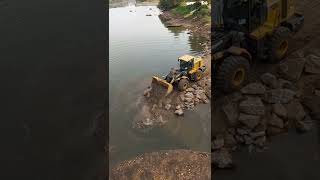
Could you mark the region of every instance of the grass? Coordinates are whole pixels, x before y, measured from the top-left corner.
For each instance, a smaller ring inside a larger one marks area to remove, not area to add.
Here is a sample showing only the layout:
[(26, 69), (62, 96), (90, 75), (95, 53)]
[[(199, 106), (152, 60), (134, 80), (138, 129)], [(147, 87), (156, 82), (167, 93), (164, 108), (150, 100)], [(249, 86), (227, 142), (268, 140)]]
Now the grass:
[(187, 16), (203, 18), (202, 17), (210, 16), (210, 10), (207, 5), (191, 4), (193, 5), (183, 5), (182, 3), (182, 5), (175, 7), (177, 8), (172, 9), (172, 12), (176, 15)]

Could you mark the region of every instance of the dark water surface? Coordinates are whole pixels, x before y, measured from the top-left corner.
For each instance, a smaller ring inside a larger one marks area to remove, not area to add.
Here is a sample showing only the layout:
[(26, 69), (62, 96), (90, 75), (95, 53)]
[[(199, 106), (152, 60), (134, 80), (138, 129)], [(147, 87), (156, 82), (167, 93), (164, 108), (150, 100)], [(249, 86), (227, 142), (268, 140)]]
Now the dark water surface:
[[(166, 28), (157, 15), (161, 12), (154, 6), (128, 6), (126, 7), (111, 8), (109, 15), (110, 34), (109, 49), (110, 54), (109, 59), (110, 74), (109, 75), (109, 104), (110, 108), (109, 123), (109, 127), (110, 145), (114, 147), (115, 152), (110, 154), (110, 163), (111, 165), (122, 160), (130, 158), (145, 152), (156, 151), (163, 149), (188, 148), (207, 151), (210, 151), (210, 129), (205, 132), (202, 127), (210, 127), (210, 106), (205, 105), (197, 110), (193, 113), (186, 112), (185, 118), (177, 118), (171, 119), (168, 125), (155, 133), (146, 135), (139, 134), (132, 130), (131, 125), (132, 120), (141, 107), (136, 107), (137, 99), (142, 96), (143, 91), (151, 82), (152, 75), (164, 75), (173, 67), (178, 65), (177, 58), (182, 55), (187, 54), (199, 55), (204, 48), (198, 44), (204, 40), (201, 38), (191, 36), (186, 29), (180, 28)], [(153, 16), (145, 16), (150, 13)]]

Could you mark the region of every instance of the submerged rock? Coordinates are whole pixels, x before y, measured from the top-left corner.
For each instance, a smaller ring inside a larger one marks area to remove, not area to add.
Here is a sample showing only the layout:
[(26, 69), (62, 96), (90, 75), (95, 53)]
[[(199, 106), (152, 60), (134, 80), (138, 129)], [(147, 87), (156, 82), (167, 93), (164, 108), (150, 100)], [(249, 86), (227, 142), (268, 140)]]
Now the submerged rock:
[(178, 116), (182, 116), (184, 113), (182, 109), (177, 109), (174, 113), (178, 115)]
[(222, 149), (212, 152), (212, 162), (215, 167), (220, 168), (232, 168), (233, 164), (232, 160), (232, 156), (229, 151), (223, 148), (224, 149)]

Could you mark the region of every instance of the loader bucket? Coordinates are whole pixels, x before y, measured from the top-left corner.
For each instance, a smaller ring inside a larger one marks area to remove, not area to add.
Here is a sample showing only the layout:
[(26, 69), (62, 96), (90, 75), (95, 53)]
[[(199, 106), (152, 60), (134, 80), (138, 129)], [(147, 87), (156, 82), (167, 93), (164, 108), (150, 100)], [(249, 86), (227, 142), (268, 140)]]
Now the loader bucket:
[(154, 76), (152, 78), (152, 84), (151, 84), (153, 95), (155, 95), (161, 97), (165, 97), (171, 93), (173, 89), (173, 88), (172, 84), (169, 83), (165, 80), (161, 78)]

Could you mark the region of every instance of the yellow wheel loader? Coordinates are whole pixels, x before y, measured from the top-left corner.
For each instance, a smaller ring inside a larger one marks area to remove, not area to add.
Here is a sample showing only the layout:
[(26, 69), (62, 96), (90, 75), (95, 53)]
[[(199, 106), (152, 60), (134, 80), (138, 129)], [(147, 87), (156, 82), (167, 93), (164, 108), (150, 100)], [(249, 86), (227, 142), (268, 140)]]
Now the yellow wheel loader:
[(290, 36), (299, 30), (303, 26), (304, 20), (303, 15), (295, 12), (293, 0), (215, 0), (213, 4), (213, 24), (212, 37), (213, 63), (214, 87), (220, 91), (229, 92), (241, 88), (247, 81), (250, 69), (250, 65), (255, 59), (264, 60), (273, 63), (277, 63), (285, 57), (288, 51), (289, 45), (289, 40)]
[(172, 68), (170, 72), (165, 76), (162, 78), (154, 76), (152, 78), (152, 87), (151, 87), (154, 93), (158, 93), (156, 94), (164, 97), (168, 95), (172, 92), (173, 88), (173, 85), (176, 84), (179, 90), (183, 91), (188, 88), (189, 82), (190, 81), (199, 81), (203, 76), (204, 71), (205, 72), (206, 68), (204, 64), (203, 59), (200, 57), (196, 57), (189, 55), (185, 55), (178, 58), (179, 66), (179, 68)]

